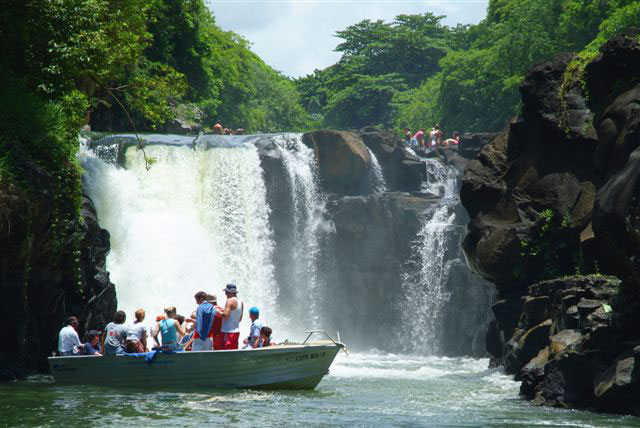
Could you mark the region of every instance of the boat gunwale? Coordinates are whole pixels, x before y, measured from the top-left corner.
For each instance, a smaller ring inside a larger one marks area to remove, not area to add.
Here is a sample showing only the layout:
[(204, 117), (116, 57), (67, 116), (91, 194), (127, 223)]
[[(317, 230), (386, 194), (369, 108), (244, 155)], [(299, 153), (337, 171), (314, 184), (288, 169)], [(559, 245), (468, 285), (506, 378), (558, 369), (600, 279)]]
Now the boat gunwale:
[[(253, 352), (274, 353), (280, 353), (290, 351), (303, 351), (315, 349), (328, 349), (337, 348), (337, 351), (344, 348), (344, 344), (339, 342), (323, 341), (317, 342), (310, 342), (303, 344), (289, 344), (279, 345), (262, 348), (255, 348), (224, 350), (183, 351), (179, 351), (171, 353), (161, 353), (165, 357), (181, 355), (196, 355), (200, 354), (217, 355), (231, 353), (249, 353)], [(52, 356), (48, 357), (48, 361), (66, 360), (71, 360), (83, 358), (118, 358), (122, 357), (141, 358), (141, 356), (137, 356), (124, 354), (112, 355), (107, 356), (103, 355), (98, 356), (94, 355), (80, 355), (58, 356)]]

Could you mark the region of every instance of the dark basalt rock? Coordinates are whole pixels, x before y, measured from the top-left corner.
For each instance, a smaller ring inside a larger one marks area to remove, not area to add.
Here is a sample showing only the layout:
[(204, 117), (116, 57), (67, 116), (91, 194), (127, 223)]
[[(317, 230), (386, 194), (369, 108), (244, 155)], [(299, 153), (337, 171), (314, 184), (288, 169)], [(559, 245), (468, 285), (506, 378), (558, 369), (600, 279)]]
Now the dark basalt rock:
[[(398, 314), (392, 309), (401, 303), (402, 269), (411, 252), (411, 244), (422, 227), (422, 218), (426, 209), (438, 201), (432, 198), (418, 197), (398, 192), (390, 192), (379, 196), (356, 196), (336, 198), (328, 202), (328, 221), (332, 222), (335, 232), (329, 235), (323, 245), (325, 249), (321, 268), (327, 283), (323, 298), (336, 315), (328, 320), (332, 325), (327, 326), (327, 331), (340, 331), (345, 341), (356, 347), (374, 343), (381, 349), (394, 349), (394, 344), (389, 339), (389, 332), (396, 328)], [(376, 322), (372, 328), (370, 314), (375, 314)], [(362, 296), (356, 300), (353, 296)]]
[[(0, 294), (0, 309), (4, 315), (4, 327), (0, 337), (3, 345), (0, 349), (0, 380), (10, 380), (36, 372), (48, 372), (47, 358), (57, 347), (58, 333), (66, 316), (75, 315), (80, 319), (80, 336), (88, 329), (101, 329), (112, 316), (116, 309), (115, 289), (105, 268), (105, 261), (109, 248), (109, 234), (99, 227), (93, 203), (85, 196), (81, 213), (82, 219), (67, 225), (70, 234), (66, 235), (69, 241), (58, 243), (52, 232), (51, 223), (54, 218), (53, 192), (51, 187), (54, 180), (47, 172), (35, 165), (27, 165), (32, 186), (41, 190), (36, 201), (15, 189), (8, 195), (3, 191), (1, 196), (10, 196), (5, 200), (0, 201), (0, 208), (6, 216), (0, 216)], [(79, 242), (76, 252), (71, 242)]]
[(475, 159), (478, 155), (483, 147), (487, 145), (490, 141), (498, 135), (497, 133), (465, 133), (460, 138), (460, 142), (457, 148), (458, 154), (462, 157), (468, 160)]
[[(606, 411), (640, 414), (639, 401), (640, 391), (638, 359), (634, 349), (640, 342), (640, 212), (640, 67), (639, 32), (635, 30), (610, 40), (600, 50), (599, 56), (588, 65), (582, 82), (565, 82), (567, 64), (575, 58), (569, 54), (559, 55), (555, 60), (532, 68), (520, 88), (523, 102), (522, 115), (481, 150), (477, 157), (466, 166), (460, 197), (470, 217), (464, 248), (470, 267), (497, 285), (499, 299), (493, 308), (496, 319), (487, 341), (493, 355), (492, 364), (500, 363), (523, 380), (522, 393), (537, 404), (567, 407), (583, 407)], [(594, 276), (565, 276), (576, 271), (599, 274)]]
[(371, 167), (371, 161), (369, 153), (361, 138), (352, 132), (329, 130), (322, 130), (303, 134), (302, 141), (313, 150), (317, 161), (320, 178), (326, 191), (340, 195), (359, 195), (367, 192), (368, 174)]

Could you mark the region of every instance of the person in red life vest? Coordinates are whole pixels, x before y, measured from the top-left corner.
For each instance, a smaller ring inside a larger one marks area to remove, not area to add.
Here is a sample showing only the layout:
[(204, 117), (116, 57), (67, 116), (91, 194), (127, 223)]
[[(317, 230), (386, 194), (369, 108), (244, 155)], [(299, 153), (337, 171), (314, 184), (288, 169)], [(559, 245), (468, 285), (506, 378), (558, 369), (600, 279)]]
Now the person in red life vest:
[(213, 305), (216, 310), (214, 317), (212, 328), (213, 346), (213, 350), (219, 350), (223, 349), (224, 345), (224, 335), (221, 331), (223, 321), (222, 316), (223, 308), (217, 306), (217, 296), (214, 294), (207, 294), (207, 301)]
[(242, 319), (244, 305), (242, 301), (237, 298), (238, 291), (236, 284), (227, 284), (223, 290), (227, 298), (224, 309), (222, 312), (222, 326), (221, 331), (223, 334), (223, 349), (229, 349), (231, 350), (238, 349), (238, 345), (240, 332), (240, 323)]

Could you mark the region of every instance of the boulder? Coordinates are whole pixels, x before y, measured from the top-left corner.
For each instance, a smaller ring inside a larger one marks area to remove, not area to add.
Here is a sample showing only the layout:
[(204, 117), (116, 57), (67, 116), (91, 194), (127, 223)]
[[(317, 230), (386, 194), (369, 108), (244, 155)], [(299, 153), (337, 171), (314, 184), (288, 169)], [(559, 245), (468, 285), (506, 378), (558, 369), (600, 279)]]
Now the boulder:
[(632, 375), (637, 368), (633, 352), (626, 352), (617, 357), (608, 369), (594, 380), (594, 394), (597, 399), (599, 409), (610, 412), (615, 412), (632, 413), (640, 415), (640, 402), (637, 397), (640, 393), (640, 384)]
[(199, 107), (194, 104), (179, 104), (171, 107), (173, 118), (163, 126), (163, 132), (171, 134), (179, 134), (196, 135), (203, 130), (202, 122), (204, 118), (205, 114)]
[(516, 377), (516, 380), (520, 380), (522, 382), (520, 388), (520, 394), (529, 399), (534, 399), (539, 391), (538, 387), (544, 379), (544, 369), (549, 357), (549, 348), (546, 347), (539, 351), (538, 355), (529, 361), (520, 371)]
[(521, 367), (511, 367), (511, 369), (515, 374), (523, 366), (538, 354), (541, 350), (549, 345), (549, 338), (552, 324), (551, 320), (547, 320), (529, 329), (518, 342), (517, 357)]
[(549, 308), (550, 310), (550, 298), (547, 296), (542, 296), (540, 297), (526, 297), (524, 303), (522, 317), (520, 321), (522, 325), (530, 328), (542, 322), (550, 317)]
[(562, 354), (549, 361), (545, 366), (543, 378), (539, 380), (540, 384), (535, 387), (541, 392), (536, 396), (536, 404), (568, 408), (589, 406), (593, 401), (593, 382), (597, 368), (597, 363), (591, 353), (579, 353), (572, 352)]
[(368, 151), (361, 138), (352, 132), (329, 130), (322, 130), (304, 134), (302, 138), (304, 143), (313, 150), (318, 164), (319, 173), (324, 189), (328, 192), (340, 195), (356, 195), (366, 193), (368, 189), (368, 176), (371, 166), (371, 159)]
[(572, 351), (576, 351), (581, 343), (583, 339), (583, 337), (581, 333), (575, 330), (565, 329), (567, 330), (562, 330), (549, 338), (550, 342), (549, 351), (551, 355), (561, 354), (562, 353)]
[(464, 133), (460, 138), (460, 142), (457, 148), (458, 155), (468, 160), (471, 160), (476, 158), (483, 147), (487, 145), (498, 133)]

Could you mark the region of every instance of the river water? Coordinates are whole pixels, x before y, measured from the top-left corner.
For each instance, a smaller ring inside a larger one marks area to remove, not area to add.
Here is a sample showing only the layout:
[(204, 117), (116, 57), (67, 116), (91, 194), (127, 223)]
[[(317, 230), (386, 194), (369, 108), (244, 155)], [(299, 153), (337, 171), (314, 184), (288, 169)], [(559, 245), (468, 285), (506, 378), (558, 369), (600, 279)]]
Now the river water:
[(329, 374), (314, 391), (275, 392), (244, 390), (218, 390), (192, 393), (146, 392), (90, 387), (56, 387), (48, 377), (37, 377), (11, 384), (0, 385), (0, 425), (5, 426), (209, 426), (216, 424), (242, 426), (302, 425), (307, 426), (398, 426), (519, 427), (542, 426), (579, 427), (640, 427), (640, 418), (536, 407), (518, 398), (518, 384), (497, 370), (487, 368), (487, 359), (421, 357), (370, 352), (338, 356)]

